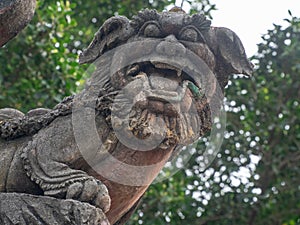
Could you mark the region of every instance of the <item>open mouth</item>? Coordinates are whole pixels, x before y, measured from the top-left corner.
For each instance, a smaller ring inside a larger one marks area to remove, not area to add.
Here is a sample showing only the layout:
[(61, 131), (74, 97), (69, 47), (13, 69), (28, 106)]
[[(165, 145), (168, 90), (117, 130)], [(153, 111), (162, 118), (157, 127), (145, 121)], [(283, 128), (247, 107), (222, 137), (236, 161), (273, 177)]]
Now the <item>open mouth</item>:
[[(204, 129), (209, 129), (210, 125), (210, 113), (208, 108), (207, 100), (200, 83), (186, 73), (182, 69), (160, 62), (149, 62), (149, 61), (131, 65), (126, 68), (122, 71), (123, 76), (128, 84), (124, 86), (116, 97), (112, 108), (114, 120), (114, 128), (121, 129), (127, 129), (136, 137), (140, 139), (145, 139), (154, 133), (165, 137), (159, 147), (165, 149), (180, 143), (189, 144), (193, 142), (202, 134)], [(160, 125), (165, 129), (156, 129), (159, 120), (164, 122)]]
[(143, 90), (141, 90), (140, 96), (137, 96), (135, 104), (138, 104), (142, 108), (147, 108), (154, 113), (159, 113), (170, 116), (177, 116), (182, 112), (188, 112), (190, 109), (192, 101), (198, 100), (204, 97), (204, 93), (199, 82), (195, 81), (192, 77), (188, 75), (180, 68), (174, 67), (174, 66), (159, 62), (146, 62), (129, 66), (126, 70), (126, 77), (130, 77), (131, 81), (138, 80), (138, 79), (143, 82)]

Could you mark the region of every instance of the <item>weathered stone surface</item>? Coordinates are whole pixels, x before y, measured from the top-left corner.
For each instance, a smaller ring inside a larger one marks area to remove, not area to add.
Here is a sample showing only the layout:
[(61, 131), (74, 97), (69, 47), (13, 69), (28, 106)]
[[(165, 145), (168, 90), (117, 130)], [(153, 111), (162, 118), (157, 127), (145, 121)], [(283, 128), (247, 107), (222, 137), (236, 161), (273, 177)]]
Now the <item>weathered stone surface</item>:
[(0, 3), (0, 47), (2, 46), (8, 41), (17, 35), (31, 20), (34, 14), (35, 9), (36, 5), (36, 0), (2, 0)]
[[(111, 224), (120, 225), (125, 223), (148, 187), (178, 147), (192, 143), (211, 128), (214, 116), (218, 115), (223, 97), (223, 91), (231, 73), (251, 74), (252, 66), (246, 56), (241, 42), (235, 33), (229, 29), (210, 27), (210, 22), (201, 13), (190, 16), (179, 10), (161, 13), (146, 9), (130, 20), (125, 17), (118, 16), (108, 19), (98, 31), (89, 47), (80, 55), (80, 63), (93, 63), (94, 70), (85, 88), (81, 93), (66, 98), (53, 109), (35, 109), (25, 114), (11, 109), (0, 109), (0, 207), (1, 218), (4, 224), (105, 224), (108, 220)], [(73, 199), (78, 201), (69, 201), (64, 199)]]
[(27, 194), (7, 193), (0, 193), (0, 225), (12, 225), (16, 224), (21, 225), (77, 225), (109, 225), (105, 215), (101, 210), (89, 204), (71, 200), (64, 200), (43, 196), (36, 196)]

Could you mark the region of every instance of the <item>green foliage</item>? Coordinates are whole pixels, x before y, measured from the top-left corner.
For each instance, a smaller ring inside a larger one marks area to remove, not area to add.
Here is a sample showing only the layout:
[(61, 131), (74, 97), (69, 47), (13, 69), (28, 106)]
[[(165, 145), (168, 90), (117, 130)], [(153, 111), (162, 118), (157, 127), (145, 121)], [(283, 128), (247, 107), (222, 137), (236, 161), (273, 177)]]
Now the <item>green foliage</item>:
[[(106, 19), (114, 15), (123, 15), (130, 18), (143, 8), (154, 8), (158, 10), (162, 10), (167, 6), (175, 3), (175, 0), (162, 0), (142, 1), (132, 0), (122, 1), (118, 0), (110, 1), (90, 1), (88, 2), (80, 0), (73, 1), (65, 0), (60, 0), (56, 1), (38, 1), (37, 4), (36, 14), (31, 22), (16, 38), (10, 41), (7, 45), (0, 49), (0, 85), (1, 89), (0, 96), (0, 108), (9, 107), (16, 108), (25, 112), (33, 108), (40, 107), (46, 107), (51, 108), (65, 97), (75, 93), (79, 90), (86, 79), (83, 75), (87, 67), (84, 65), (78, 65), (77, 61), (79, 52), (88, 46), (94, 34)], [(195, 4), (204, 1), (203, 8), (208, 15), (215, 6), (210, 4), (208, 0), (199, 0), (194, 2), (187, 1), (191, 6), (191, 10), (195, 10), (199, 5)]]
[(77, 63), (78, 53), (83, 49), (87, 47), (95, 33), (106, 19), (114, 15), (121, 14), (130, 17), (135, 14), (142, 8), (154, 8), (161, 10), (167, 5), (174, 3), (173, 0), (166, 1), (158, 0), (154, 0), (150, 2), (129, 0), (125, 1), (116, 0), (112, 1), (79, 1), (60, 0), (58, 1), (38, 1), (37, 4), (36, 14), (31, 22), (16, 38), (12, 40), (4, 47), (0, 49), (0, 85), (1, 89), (0, 98), (0, 108), (7, 107), (16, 108), (26, 112), (30, 109), (38, 107), (47, 107), (51, 108), (65, 97), (76, 92), (78, 86), (81, 87), (84, 80), (82, 76), (87, 67)]
[(300, 84), (300, 18), (293, 17), (286, 20), (290, 25), (286, 28), (276, 25), (263, 36), (263, 42), (258, 45), (260, 51), (252, 58), (256, 65), (256, 72), (251, 79), (241, 78), (235, 75), (229, 84), (226, 93), (227, 128), (224, 137), (223, 145), (214, 162), (206, 171), (202, 172), (199, 162), (205, 147), (206, 138), (197, 144), (197, 152), (190, 161), (190, 165), (166, 182), (153, 185), (141, 205), (131, 224), (182, 224), (229, 225), (233, 224), (266, 225), (287, 225), (300, 223), (300, 170), (299, 166), (300, 158), (300, 94), (299, 90)]
[[(203, 172), (200, 165), (202, 154), (209, 137), (205, 137), (199, 142), (187, 168), (180, 171), (168, 180), (152, 186), (129, 224), (161, 225), (166, 224), (229, 225), (233, 224), (266, 225), (295, 225), (300, 223), (300, 170), (299, 166), (300, 156), (300, 90), (300, 19), (291, 15), (291, 19), (286, 19), (288, 25), (287, 29), (277, 25), (264, 36), (257, 54), (252, 58), (256, 65), (256, 71), (251, 80), (234, 76), (226, 91), (227, 127), (221, 149), (212, 165)], [(77, 64), (78, 53), (89, 44), (95, 32), (108, 17), (118, 14), (130, 17), (142, 8), (149, 7), (161, 10), (175, 1), (163, 1), (157, 0), (149, 1), (74, 1), (60, 0), (58, 1), (38, 1), (38, 7), (34, 19), (24, 31), (0, 50), (0, 107), (12, 107), (20, 109), (25, 112), (34, 107), (52, 107), (64, 97), (73, 94), (81, 87), (85, 80), (83, 76), (86, 66)], [(208, 16), (215, 7), (209, 0), (187, 1), (191, 6), (191, 11), (202, 9)], [(200, 2), (204, 5), (196, 4)]]
[(8, 106), (18, 108), (26, 111), (31, 108), (36, 107), (51, 107), (55, 103), (61, 100), (64, 96), (69, 95), (76, 89), (75, 81), (80, 78), (83, 69), (79, 68), (76, 61), (77, 55), (77, 50), (73, 41), (77, 22), (73, 17), (72, 9), (76, 6), (68, 1), (58, 1), (52, 4), (38, 2), (38, 9), (33, 21), (30, 24), (17, 38), (8, 43), (5, 47), (1, 49), (0, 55), (1, 73), (0, 75), (4, 91), (1, 91), (1, 98), (0, 107)]

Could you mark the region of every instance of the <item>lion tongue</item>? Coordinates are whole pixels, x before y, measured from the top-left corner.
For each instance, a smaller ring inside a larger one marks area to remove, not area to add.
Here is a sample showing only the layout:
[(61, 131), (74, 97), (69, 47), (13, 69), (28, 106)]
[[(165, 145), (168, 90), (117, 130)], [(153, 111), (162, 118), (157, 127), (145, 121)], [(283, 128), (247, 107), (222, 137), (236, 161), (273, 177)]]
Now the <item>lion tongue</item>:
[(177, 78), (172, 76), (168, 77), (163, 77), (163, 75), (158, 73), (154, 73), (149, 76), (149, 78), (150, 84), (153, 89), (163, 90), (168, 91), (176, 91), (179, 85), (180, 80)]
[(183, 98), (180, 102), (164, 102), (157, 100), (149, 99), (148, 102), (149, 111), (154, 113), (163, 114), (167, 116), (176, 117), (180, 115), (182, 113), (188, 113), (191, 107), (192, 103), (192, 95), (189, 89), (187, 89), (185, 94)]
[(150, 112), (163, 115), (172, 117), (176, 117), (183, 113), (188, 112), (191, 106), (192, 102), (192, 95), (189, 89), (183, 87), (179, 84), (182, 82), (180, 77), (176, 76), (175, 71), (148, 71), (149, 89), (145, 89), (146, 93), (147, 100), (137, 102), (137, 105), (143, 109), (147, 108)]

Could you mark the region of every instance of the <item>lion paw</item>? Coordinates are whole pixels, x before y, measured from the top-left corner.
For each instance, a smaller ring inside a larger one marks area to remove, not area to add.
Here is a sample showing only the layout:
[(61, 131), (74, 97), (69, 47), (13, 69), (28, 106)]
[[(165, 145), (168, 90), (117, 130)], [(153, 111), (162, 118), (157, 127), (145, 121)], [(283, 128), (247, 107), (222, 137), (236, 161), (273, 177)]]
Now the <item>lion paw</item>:
[(67, 190), (66, 197), (68, 199), (73, 199), (78, 200), (83, 202), (87, 202), (103, 210), (103, 212), (107, 212), (110, 209), (111, 201), (108, 191), (107, 187), (100, 181), (96, 180), (88, 180), (83, 183), (79, 182), (76, 182), (70, 185)]

